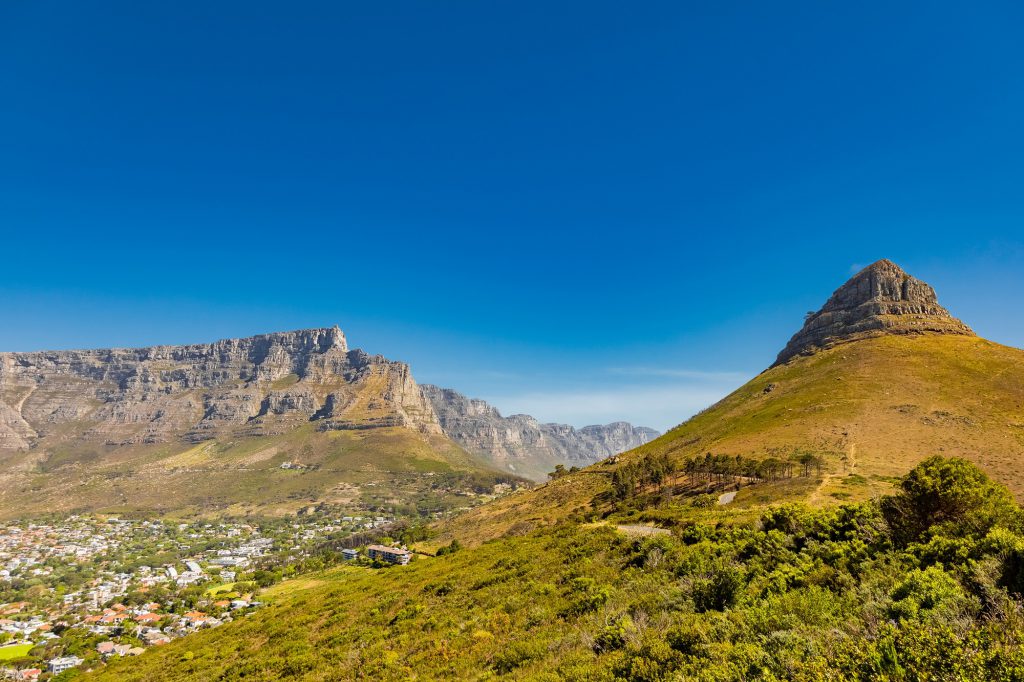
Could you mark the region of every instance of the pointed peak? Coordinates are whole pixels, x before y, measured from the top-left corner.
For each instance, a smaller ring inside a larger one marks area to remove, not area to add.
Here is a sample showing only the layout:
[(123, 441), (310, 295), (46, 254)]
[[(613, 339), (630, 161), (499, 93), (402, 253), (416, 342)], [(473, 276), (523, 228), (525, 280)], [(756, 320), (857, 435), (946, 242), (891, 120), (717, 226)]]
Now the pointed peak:
[(833, 293), (821, 310), (807, 315), (803, 328), (791, 339), (774, 364), (781, 364), (798, 355), (805, 355), (841, 342), (883, 334), (911, 334), (928, 333), (973, 335), (973, 331), (939, 304), (934, 289), (926, 283), (911, 276), (891, 260), (881, 259), (861, 270)]
[(880, 259), (864, 268), (855, 276), (867, 273), (886, 273), (900, 275), (906, 275), (906, 272), (896, 263), (888, 259)]

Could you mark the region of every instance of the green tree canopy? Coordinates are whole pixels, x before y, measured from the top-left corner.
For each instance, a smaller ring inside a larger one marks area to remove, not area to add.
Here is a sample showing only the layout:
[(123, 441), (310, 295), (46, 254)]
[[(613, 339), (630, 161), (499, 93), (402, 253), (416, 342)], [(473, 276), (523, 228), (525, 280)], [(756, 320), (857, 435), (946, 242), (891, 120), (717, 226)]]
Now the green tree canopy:
[(904, 477), (896, 494), (882, 499), (882, 510), (897, 543), (904, 544), (920, 540), (930, 532), (955, 537), (983, 535), (996, 524), (1012, 524), (1018, 512), (1009, 491), (1003, 486), (993, 482), (974, 464), (964, 459), (933, 456), (921, 462)]

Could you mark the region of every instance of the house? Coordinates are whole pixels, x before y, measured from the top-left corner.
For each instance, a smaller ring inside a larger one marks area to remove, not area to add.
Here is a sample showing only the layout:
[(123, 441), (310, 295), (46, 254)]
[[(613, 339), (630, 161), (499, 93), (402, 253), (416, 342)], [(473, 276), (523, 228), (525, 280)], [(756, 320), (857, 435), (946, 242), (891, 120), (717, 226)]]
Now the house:
[(367, 554), (370, 559), (383, 561), (388, 563), (404, 565), (408, 564), (412, 554), (408, 550), (380, 545), (371, 545), (367, 547)]
[(99, 643), (96, 647), (97, 652), (102, 655), (108, 655), (113, 653), (114, 649), (115, 643), (111, 641), (106, 641)]
[(145, 613), (136, 617), (135, 621), (141, 625), (154, 625), (162, 619), (162, 616), (152, 613)]
[(34, 682), (38, 679), (42, 672), (41, 669), (35, 668), (28, 669), (25, 669), (17, 672), (15, 679), (24, 682)]
[(204, 612), (193, 611), (187, 613), (183, 616), (190, 626), (197, 628), (207, 624), (211, 620)]
[(358, 556), (358, 550), (352, 549), (343, 549), (342, 554), (343, 560), (348, 561), (355, 560)]
[(170, 637), (158, 630), (149, 630), (143, 636), (143, 640), (148, 644), (154, 646), (162, 645), (170, 642), (171, 641)]
[(55, 675), (65, 671), (76, 667), (82, 663), (84, 660), (76, 656), (68, 656), (66, 657), (58, 657), (50, 660), (47, 665), (50, 673)]
[(29, 602), (21, 601), (23, 602), (15, 602), (7, 604), (2, 607), (2, 615), (11, 615), (19, 613), (29, 606)]

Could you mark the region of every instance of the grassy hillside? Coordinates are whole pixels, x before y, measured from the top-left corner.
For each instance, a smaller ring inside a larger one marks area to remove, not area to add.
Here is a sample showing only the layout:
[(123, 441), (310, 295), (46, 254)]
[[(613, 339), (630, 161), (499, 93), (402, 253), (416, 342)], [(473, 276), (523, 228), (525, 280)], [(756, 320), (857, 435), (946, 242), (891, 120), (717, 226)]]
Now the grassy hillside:
[(381, 569), (351, 566), (286, 582), (265, 595), (272, 605), (234, 623), (179, 640), (131, 660), (116, 661), (94, 677), (99, 680), (455, 679), (604, 680), (881, 680), (1021, 680), (1024, 658), (1020, 592), (1024, 585), (1024, 538), (1020, 511), (1007, 493), (966, 462), (934, 458), (908, 478), (893, 499), (816, 509), (794, 504), (751, 515), (734, 509), (677, 501), (670, 509), (674, 532), (654, 535), (642, 526), (622, 526), (614, 515), (601, 522), (565, 523), (435, 558), (419, 556), (410, 566)]
[(894, 480), (931, 454), (965, 457), (1009, 487), (1020, 500), (1024, 497), (1024, 351), (968, 336), (921, 335), (917, 336), (881, 336), (843, 344), (765, 371), (715, 405), (657, 439), (619, 458), (620, 464), (599, 464), (536, 490), (507, 498), (469, 512), (446, 527), (440, 541), (456, 538), (473, 543), (549, 523), (573, 514), (599, 510), (616, 468), (645, 457), (665, 455), (679, 467), (684, 460), (709, 453), (758, 459), (786, 459), (803, 452), (821, 457), (825, 465), (812, 478), (742, 486), (732, 504), (744, 508), (797, 498), (818, 505), (867, 499), (890, 491)]
[[(469, 506), (464, 491), (504, 478), (446, 438), (399, 427), (336, 431), (317, 431), (311, 423), (279, 435), (251, 437), (228, 441), (212, 440), (195, 445), (180, 443), (116, 447), (74, 443), (43, 458), (31, 451), (5, 457), (6, 474), (0, 481), (4, 503), (0, 508), (0, 517), (9, 518), (37, 512), (69, 512), (88, 510), (117, 513), (170, 513), (181, 516), (248, 513), (291, 513), (310, 505), (383, 505), (428, 511)], [(284, 462), (300, 463), (302, 469), (281, 469)]]
[[(810, 451), (826, 458), (828, 476), (812, 500), (825, 503), (836, 491), (862, 498), (881, 491), (925, 456), (936, 454), (969, 458), (1021, 497), (1024, 490), (1024, 366), (1024, 351), (968, 336), (923, 335), (919, 336), (884, 336), (843, 344), (768, 370), (708, 410), (635, 451), (642, 454), (665, 453), (676, 459), (708, 452), (756, 457), (787, 456), (797, 451)], [(842, 480), (858, 474), (854, 486)]]

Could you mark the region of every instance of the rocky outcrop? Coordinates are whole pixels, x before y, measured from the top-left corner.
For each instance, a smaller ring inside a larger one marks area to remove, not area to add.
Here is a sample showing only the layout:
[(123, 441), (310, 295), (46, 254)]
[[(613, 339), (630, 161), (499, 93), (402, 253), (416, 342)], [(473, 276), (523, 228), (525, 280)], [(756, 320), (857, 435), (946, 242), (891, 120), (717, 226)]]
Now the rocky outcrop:
[(273, 435), (314, 420), (320, 428), (363, 428), (369, 425), (403, 426), (437, 435), (442, 431), (430, 403), (424, 398), (407, 365), (348, 348), (344, 334), (336, 327), (261, 335), (206, 344), (141, 348), (0, 353), (0, 449), (15, 450), (28, 448), (46, 439), (92, 440), (108, 444), (158, 443), (177, 440), (198, 441), (224, 436)]
[(625, 422), (576, 428), (563, 424), (541, 423), (529, 415), (502, 416), (497, 409), (482, 400), (469, 398), (453, 390), (425, 384), (420, 388), (431, 403), (445, 434), (472, 453), (485, 458), (504, 469), (537, 479), (543, 479), (556, 464), (584, 466), (643, 444), (661, 435), (656, 431), (645, 427), (635, 427)]
[(843, 342), (881, 334), (941, 334), (974, 335), (973, 331), (939, 304), (934, 289), (924, 282), (909, 275), (892, 261), (880, 260), (861, 271), (833, 293), (822, 309), (807, 316), (803, 328), (795, 334), (777, 358), (775, 365), (783, 364), (795, 356), (807, 354)]

